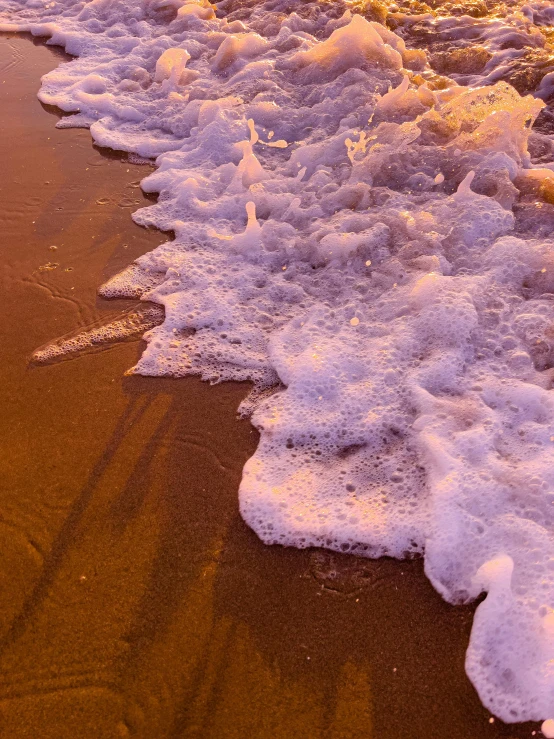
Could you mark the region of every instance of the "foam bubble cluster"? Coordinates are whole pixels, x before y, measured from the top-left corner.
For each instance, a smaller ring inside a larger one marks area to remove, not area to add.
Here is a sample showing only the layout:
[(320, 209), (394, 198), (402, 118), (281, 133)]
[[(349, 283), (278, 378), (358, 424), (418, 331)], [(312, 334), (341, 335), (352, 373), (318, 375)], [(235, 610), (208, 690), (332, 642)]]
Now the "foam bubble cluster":
[[(521, 94), (504, 80), (507, 65), (523, 55), (506, 53), (510, 39), (540, 48), (543, 37), (527, 16), (548, 12), (539, 2), (484, 28), (482, 19), (468, 16), (450, 23), (453, 51), (410, 49), (405, 39), (424, 37), (430, 23), (445, 42), (448, 20), (393, 12), (388, 27), (337, 2), (260, 1), (247, 7), (230, 0), (215, 5), (197, 0), (0, 1), (2, 28), (45, 35), (79, 57), (43, 77), (40, 100), (74, 114), (74, 125), (88, 125), (96, 143), (156, 160), (157, 170), (141, 183), (146, 192), (159, 194), (158, 202), (135, 213), (136, 223), (174, 232), (175, 236), (101, 288), (106, 297), (139, 297), (163, 306), (165, 319), (146, 333), (147, 348), (133, 371), (151, 375), (200, 375), (207, 380), (250, 380), (264, 392), (249, 404), (262, 440), (245, 468), (239, 496), (242, 516), (265, 542), (301, 547), (320, 546), (370, 557), (424, 554), (427, 577), (448, 602), (464, 603), (488, 593), (476, 613), (466, 668), (486, 707), (507, 722), (554, 717), (554, 402), (551, 389), (554, 369), (554, 158), (551, 137), (531, 130), (544, 105), (540, 98)], [(462, 42), (472, 35), (484, 46), (469, 60)], [(431, 70), (434, 64), (472, 86), (462, 86)], [(73, 351), (74, 343), (56, 345), (55, 352)]]

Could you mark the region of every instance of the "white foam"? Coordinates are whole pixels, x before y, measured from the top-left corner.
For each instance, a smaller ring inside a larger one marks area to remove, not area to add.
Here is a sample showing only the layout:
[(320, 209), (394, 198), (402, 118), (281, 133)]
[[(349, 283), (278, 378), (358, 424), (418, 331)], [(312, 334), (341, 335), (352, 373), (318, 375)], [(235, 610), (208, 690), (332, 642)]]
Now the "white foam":
[[(209, 2), (96, 0), (85, 3), (0, 1), (2, 26), (48, 36), (79, 57), (45, 76), (40, 99), (75, 114), (75, 125), (89, 125), (95, 142), (156, 159), (157, 170), (141, 183), (145, 191), (159, 193), (159, 202), (134, 214), (137, 223), (175, 232), (175, 236), (103, 287), (104, 296), (141, 296), (164, 307), (166, 320), (146, 333), (147, 348), (133, 371), (153, 375), (199, 375), (212, 381), (247, 379), (278, 390), (250, 402), (262, 440), (246, 466), (240, 490), (241, 514), (265, 542), (305, 547), (315, 545), (368, 556), (424, 554), (426, 572), (437, 590), (452, 604), (489, 593), (477, 610), (466, 667), (485, 705), (506, 722), (554, 716), (552, 633), (554, 620), (554, 403), (550, 391), (554, 364), (554, 261), (545, 208), (524, 228), (518, 214), (551, 188), (552, 168), (533, 168), (527, 145), (530, 127), (544, 104), (502, 82), (475, 89), (424, 83), (412, 73), (425, 67), (425, 53), (408, 49), (399, 34), (349, 11), (337, 19), (330, 4), (299, 17), (282, 0), (256, 4), (239, 20), (220, 18)], [(421, 17), (455, 42), (479, 33), (496, 57), (479, 78), (489, 82), (508, 59), (505, 40), (527, 37), (540, 49), (540, 38), (529, 17), (549, 10), (538, 4), (504, 19)], [(398, 11), (395, 16), (409, 37), (410, 18)]]

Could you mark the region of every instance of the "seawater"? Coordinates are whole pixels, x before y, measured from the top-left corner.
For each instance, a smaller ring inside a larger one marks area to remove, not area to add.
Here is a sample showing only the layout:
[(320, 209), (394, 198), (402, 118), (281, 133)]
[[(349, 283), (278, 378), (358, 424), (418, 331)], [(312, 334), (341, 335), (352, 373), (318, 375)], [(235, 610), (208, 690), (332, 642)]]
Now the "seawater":
[[(174, 237), (99, 288), (105, 297), (139, 297), (163, 307), (163, 317), (145, 321), (147, 347), (133, 371), (145, 375), (200, 375), (208, 381), (250, 380), (255, 389), (242, 407), (262, 434), (259, 447), (244, 469), (239, 506), (244, 519), (266, 543), (300, 547), (321, 546), (367, 557), (424, 555), (426, 575), (447, 601), (460, 604), (488, 594), (477, 610), (465, 664), (484, 704), (503, 721), (545, 720), (543, 733), (554, 737), (554, 319), (554, 116), (553, 9), (547, 2), (401, 2), (261, 0), (257, 2), (190, 0), (0, 0), (0, 31), (26, 31), (61, 46), (77, 58), (43, 77), (39, 99), (70, 113), (57, 125), (88, 127), (95, 142), (156, 163), (157, 170), (142, 181), (144, 191), (159, 194), (158, 203), (134, 213), (135, 222), (175, 233)], [(82, 337), (41, 350), (41, 360), (88, 344)], [(107, 325), (104, 338), (126, 329)]]

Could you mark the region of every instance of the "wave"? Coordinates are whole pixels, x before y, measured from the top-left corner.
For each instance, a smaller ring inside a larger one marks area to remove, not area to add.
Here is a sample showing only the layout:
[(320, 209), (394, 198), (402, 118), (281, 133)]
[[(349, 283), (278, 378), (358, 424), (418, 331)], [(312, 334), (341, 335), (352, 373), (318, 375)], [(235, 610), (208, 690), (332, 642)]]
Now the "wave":
[[(547, 4), (423, 3), (333, 2), (164, 0), (0, 1), (0, 31), (30, 31), (78, 57), (43, 77), (40, 100), (70, 113), (62, 125), (88, 126), (96, 143), (156, 161), (157, 170), (141, 182), (145, 192), (160, 194), (157, 203), (133, 214), (137, 223), (173, 232), (175, 236), (106, 284), (101, 293), (111, 297), (138, 297), (161, 305), (165, 313), (144, 336), (148, 344), (133, 372), (150, 375), (199, 375), (208, 381), (250, 380), (257, 390), (244, 407), (261, 433), (259, 448), (246, 465), (240, 489), (241, 515), (266, 543), (300, 547), (320, 546), (370, 557), (424, 555), (426, 576), (449, 603), (463, 603), (488, 593), (477, 609), (465, 669), (487, 707), (507, 723), (554, 717), (554, 402), (551, 390), (554, 373), (554, 161), (548, 104), (554, 79), (549, 57), (552, 10)], [(41, 352), (48, 357), (75, 350), (75, 340)]]

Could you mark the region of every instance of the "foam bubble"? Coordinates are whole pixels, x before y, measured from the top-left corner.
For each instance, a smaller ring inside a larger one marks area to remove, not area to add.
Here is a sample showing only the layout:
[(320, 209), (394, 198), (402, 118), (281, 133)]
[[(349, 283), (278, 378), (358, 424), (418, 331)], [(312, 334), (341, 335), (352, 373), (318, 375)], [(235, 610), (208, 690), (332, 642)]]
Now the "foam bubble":
[(259, 448), (246, 465), (240, 489), (240, 513), (265, 542), (302, 547), (317, 546), (369, 556), (425, 556), (425, 570), (433, 585), (451, 603), (467, 602), (487, 592), (477, 610), (465, 667), (486, 706), (506, 722), (542, 719), (545, 736), (554, 713), (553, 633), (554, 613), (554, 400), (554, 332), (551, 321), (554, 289), (551, 138), (529, 131), (545, 105), (500, 79), (524, 45), (543, 48), (530, 16), (551, 17), (542, 5), (500, 19), (420, 17), (419, 34), (427, 29), (456, 46), (476, 38), (483, 50), (473, 65), (464, 53), (436, 60), (470, 88), (431, 74), (423, 51), (406, 48), (413, 24), (406, 13), (393, 11), (398, 33), (331, 3), (305, 3), (297, 14), (282, 0), (258, 3), (226, 18), (208, 2), (95, 0), (85, 4), (59, 0), (49, 3), (0, 1), (1, 26), (47, 36), (79, 57), (44, 76), (40, 99), (71, 113), (62, 125), (89, 126), (95, 142), (155, 160), (157, 169), (142, 181), (144, 191), (159, 194), (158, 202), (133, 214), (137, 223), (173, 232), (175, 237), (102, 286), (104, 297), (139, 297), (160, 306), (156, 317), (128, 318), (40, 350), (36, 360), (52, 359), (145, 329), (146, 349), (132, 372), (154, 375), (199, 375), (210, 381), (251, 380), (258, 390), (244, 407), (261, 433)]

